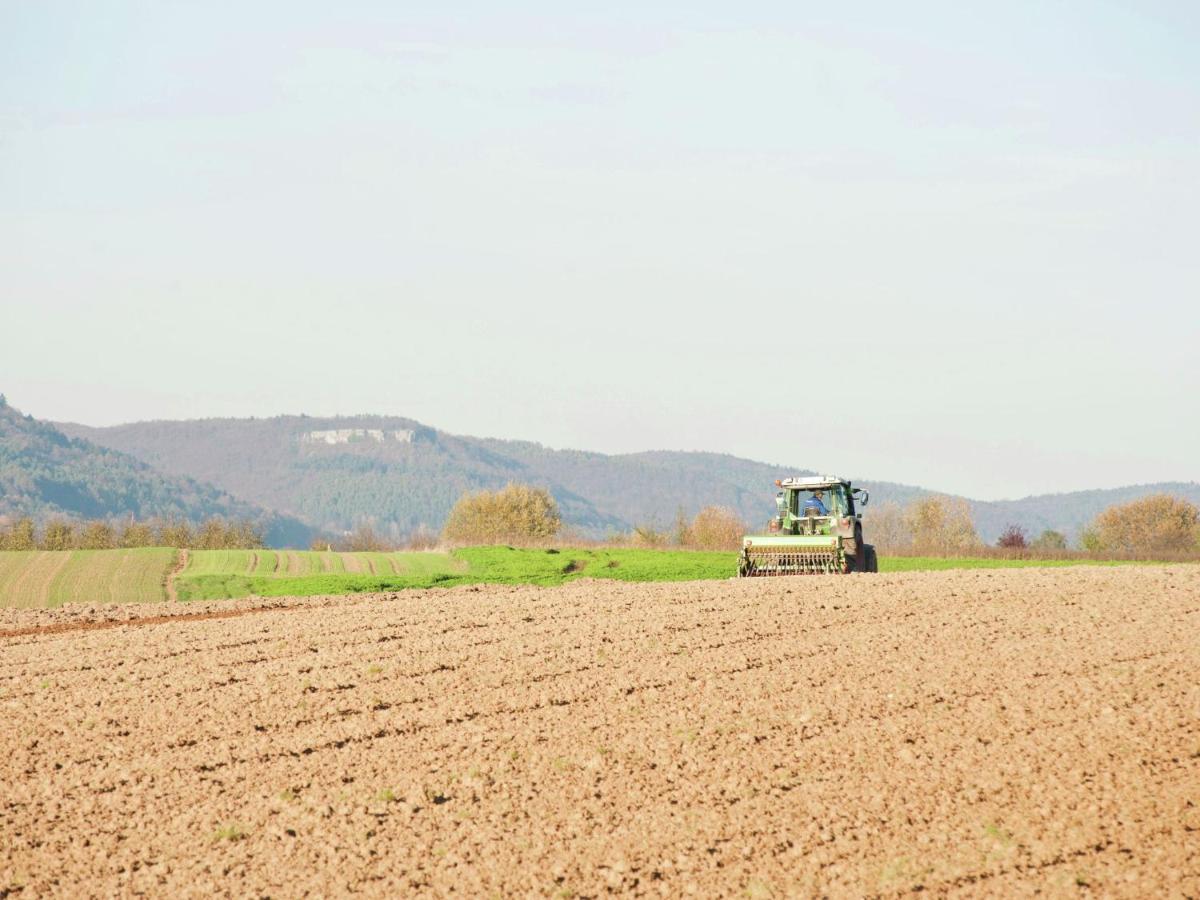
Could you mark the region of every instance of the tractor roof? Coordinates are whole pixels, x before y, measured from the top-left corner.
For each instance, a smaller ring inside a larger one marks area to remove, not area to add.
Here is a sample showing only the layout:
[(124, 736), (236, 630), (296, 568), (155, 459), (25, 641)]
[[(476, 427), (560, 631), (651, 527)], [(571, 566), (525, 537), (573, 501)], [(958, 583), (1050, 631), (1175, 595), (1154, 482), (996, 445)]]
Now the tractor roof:
[(849, 484), (846, 480), (833, 476), (824, 475), (822, 476), (812, 476), (785, 478), (779, 482), (780, 486), (786, 488), (799, 488), (810, 489)]

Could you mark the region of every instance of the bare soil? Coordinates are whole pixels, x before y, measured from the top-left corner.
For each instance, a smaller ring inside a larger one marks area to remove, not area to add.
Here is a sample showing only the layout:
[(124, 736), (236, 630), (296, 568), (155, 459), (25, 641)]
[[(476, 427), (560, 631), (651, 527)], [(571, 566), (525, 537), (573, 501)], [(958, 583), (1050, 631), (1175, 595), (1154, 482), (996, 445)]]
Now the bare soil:
[(486, 587), (367, 596), (0, 611), (0, 896), (109, 895), (247, 896), (453, 894), (464, 896), (888, 896), (920, 891), (939, 896), (1200, 896), (1200, 568), (1182, 566), (975, 571), (651, 585), (585, 581), (554, 589)]

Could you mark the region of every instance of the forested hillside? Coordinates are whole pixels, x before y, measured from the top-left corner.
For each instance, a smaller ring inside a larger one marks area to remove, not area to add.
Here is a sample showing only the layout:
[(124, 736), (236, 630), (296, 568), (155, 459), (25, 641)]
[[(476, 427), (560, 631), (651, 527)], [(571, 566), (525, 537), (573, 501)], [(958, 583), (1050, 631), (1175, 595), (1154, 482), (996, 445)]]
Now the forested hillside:
[(219, 489), (184, 476), (164, 476), (133, 456), (65, 434), (54, 426), (23, 414), (0, 398), (0, 514), (12, 518), (27, 516), (40, 520), (56, 515), (72, 519), (155, 518), (177, 518), (197, 522), (214, 516), (229, 519), (249, 519), (261, 524), (271, 543), (303, 543), (312, 531), (298, 520), (277, 516)]
[[(668, 528), (680, 507), (689, 516), (708, 504), (728, 505), (749, 522), (763, 523), (773, 512), (773, 480), (784, 474), (807, 474), (806, 470), (757, 462), (722, 454), (658, 451), (621, 455), (550, 449), (534, 443), (450, 435), (405, 418), (368, 416), (325, 418), (288, 416), (265, 419), (220, 419), (138, 423), (99, 429), (63, 424), (63, 430), (129, 453), (165, 472), (193, 477), (216, 484), (233, 494), (299, 518), (327, 531), (342, 531), (367, 521), (391, 536), (404, 536), (422, 525), (438, 530), (453, 504), (463, 491), (500, 487), (512, 480), (548, 487), (561, 505), (565, 522), (589, 535), (600, 536), (646, 523)], [(921, 490), (900, 485), (867, 482), (875, 504), (889, 499), (905, 503)]]
[(64, 424), (64, 429), (130, 453), (166, 472), (213, 482), (236, 495), (306, 521), (328, 532), (343, 531), (366, 522), (396, 538), (423, 526), (438, 530), (454, 502), (464, 491), (502, 486), (511, 480), (539, 482), (552, 488), (568, 522), (592, 534), (625, 528), (621, 518), (605, 513), (565, 484), (547, 481), (520, 461), (472, 439), (443, 434), (407, 419), (364, 416), (334, 419), (297, 416), (242, 420), (227, 419), (139, 423), (100, 429)]

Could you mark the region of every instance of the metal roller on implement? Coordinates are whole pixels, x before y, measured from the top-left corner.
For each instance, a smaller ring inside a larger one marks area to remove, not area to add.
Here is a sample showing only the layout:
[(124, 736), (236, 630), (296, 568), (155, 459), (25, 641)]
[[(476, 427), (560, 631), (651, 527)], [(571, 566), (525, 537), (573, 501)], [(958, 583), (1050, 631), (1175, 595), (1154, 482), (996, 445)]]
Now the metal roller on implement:
[(777, 515), (770, 521), (768, 534), (744, 536), (738, 567), (738, 577), (764, 577), (815, 574), (842, 574), (877, 571), (875, 548), (863, 542), (860, 508), (868, 503), (869, 495), (861, 489), (854, 489), (849, 481), (827, 475), (777, 480)]

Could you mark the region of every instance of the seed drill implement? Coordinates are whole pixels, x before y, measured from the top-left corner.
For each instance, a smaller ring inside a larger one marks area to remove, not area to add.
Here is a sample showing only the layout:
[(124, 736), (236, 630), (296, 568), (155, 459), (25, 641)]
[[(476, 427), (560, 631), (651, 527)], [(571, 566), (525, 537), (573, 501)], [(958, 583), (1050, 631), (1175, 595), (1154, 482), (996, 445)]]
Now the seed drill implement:
[(828, 476), (785, 478), (777, 482), (776, 515), (770, 520), (766, 534), (744, 536), (738, 567), (738, 577), (755, 577), (809, 574), (847, 574), (853, 572), (874, 572), (878, 570), (875, 548), (863, 542), (861, 508), (867, 504), (869, 496), (865, 490), (852, 488), (850, 481)]

